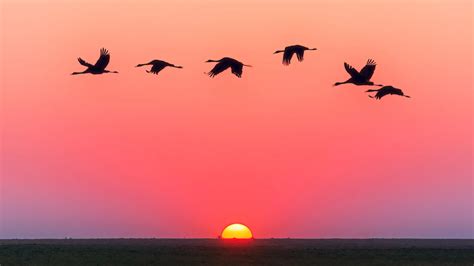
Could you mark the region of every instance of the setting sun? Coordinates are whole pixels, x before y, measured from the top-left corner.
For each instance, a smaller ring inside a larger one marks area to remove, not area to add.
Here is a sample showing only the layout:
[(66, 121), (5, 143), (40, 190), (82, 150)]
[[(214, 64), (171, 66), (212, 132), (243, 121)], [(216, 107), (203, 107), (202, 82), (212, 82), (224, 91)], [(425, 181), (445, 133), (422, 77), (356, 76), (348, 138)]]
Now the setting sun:
[(252, 239), (253, 237), (252, 233), (248, 227), (242, 224), (232, 224), (228, 226), (222, 231), (221, 238), (224, 239)]

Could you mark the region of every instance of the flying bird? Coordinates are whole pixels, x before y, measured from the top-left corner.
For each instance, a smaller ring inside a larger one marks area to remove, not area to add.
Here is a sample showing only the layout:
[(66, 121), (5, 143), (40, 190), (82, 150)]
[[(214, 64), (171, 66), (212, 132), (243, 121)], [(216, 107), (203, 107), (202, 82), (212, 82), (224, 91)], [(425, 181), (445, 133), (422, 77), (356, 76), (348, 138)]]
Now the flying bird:
[(238, 77), (241, 78), (243, 70), (243, 66), (249, 67), (253, 67), (251, 65), (247, 65), (235, 59), (229, 57), (225, 57), (219, 60), (208, 60), (205, 62), (215, 62), (217, 63), (211, 71), (207, 73), (210, 77), (213, 77), (217, 75), (230, 67), (231, 68), (231, 72)]
[(180, 68), (184, 68), (181, 66), (177, 66), (173, 64), (169, 63), (165, 61), (159, 60), (153, 60), (148, 63), (140, 64), (139, 64), (135, 67), (139, 67), (148, 65), (152, 65), (152, 66), (150, 70), (146, 70), (147, 73), (157, 74), (166, 67)]
[(412, 98), (409, 96), (404, 94), (402, 90), (391, 86), (385, 86), (379, 89), (370, 89), (365, 92), (378, 92), (373, 96), (369, 95), (370, 98), (374, 98), (379, 100), (383, 97), (390, 94), (395, 95), (403, 96), (408, 98)]
[(310, 48), (300, 45), (291, 45), (293, 46), (288, 46), (283, 50), (278, 50), (274, 52), (274, 54), (283, 53), (283, 58), (282, 63), (285, 65), (289, 65), (294, 54), (298, 55), (297, 56), (298, 61), (300, 61), (300, 62), (304, 60), (304, 52), (307, 50), (317, 50), (317, 48)]
[(100, 52), (100, 56), (96, 63), (93, 65), (87, 62), (86, 61), (79, 57), (78, 60), (80, 64), (86, 67), (87, 67), (87, 69), (81, 72), (73, 72), (72, 75), (82, 74), (86, 74), (88, 73), (93, 74), (114, 73), (119, 73), (116, 71), (110, 71), (105, 69), (109, 63), (110, 59), (110, 55), (107, 49), (101, 47)]
[(344, 65), (346, 71), (350, 74), (351, 78), (343, 82), (337, 82), (333, 85), (335, 86), (342, 85), (342, 84), (351, 83), (357, 85), (367, 85), (384, 86), (381, 84), (375, 84), (371, 81), (370, 80), (374, 73), (376, 67), (376, 63), (373, 59), (368, 59), (367, 64), (362, 68), (360, 72), (358, 71), (353, 67), (345, 62)]

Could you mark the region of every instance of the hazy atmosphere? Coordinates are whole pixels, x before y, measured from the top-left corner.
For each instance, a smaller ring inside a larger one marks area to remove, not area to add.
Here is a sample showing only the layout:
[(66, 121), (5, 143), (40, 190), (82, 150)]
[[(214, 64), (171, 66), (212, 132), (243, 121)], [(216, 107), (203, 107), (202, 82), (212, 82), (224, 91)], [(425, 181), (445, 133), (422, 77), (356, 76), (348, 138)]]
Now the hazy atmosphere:
[[(283, 237), (300, 238), (404, 238), (472, 238), (474, 221), (473, 174), (473, 40), (473, 5), (471, 0), (435, 1), (357, 0), (353, 1), (307, 0), (271, 0), (83, 1), (0, 0), (0, 135), (0, 238), (129, 237), (215, 238), (227, 224), (238, 222), (249, 225), (255, 238)], [(373, 81), (403, 89), (413, 98), (387, 97), (379, 101), (368, 97), (365, 86), (332, 85), (348, 78), (343, 62), (362, 68), (370, 57), (378, 63)], [(227, 73), (211, 78), (205, 74), (212, 66), (204, 61), (231, 55), (254, 67), (245, 69), (241, 79)], [(76, 57), (95, 62), (102, 47), (109, 49), (111, 57), (108, 67), (119, 74), (71, 76), (70, 72), (83, 70)], [(283, 66), (281, 56), (272, 53), (290, 44), (300, 44), (319, 49), (305, 54), (304, 62)], [(167, 69), (158, 75), (150, 75), (136, 65), (156, 58), (182, 65), (184, 69)]]

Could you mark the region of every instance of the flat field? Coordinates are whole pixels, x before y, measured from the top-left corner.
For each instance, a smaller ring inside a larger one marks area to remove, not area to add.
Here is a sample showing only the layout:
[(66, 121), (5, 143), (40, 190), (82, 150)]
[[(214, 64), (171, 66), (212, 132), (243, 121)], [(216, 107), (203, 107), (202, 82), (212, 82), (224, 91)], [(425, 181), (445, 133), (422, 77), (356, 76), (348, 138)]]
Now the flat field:
[(227, 265), (382, 265), (474, 265), (474, 240), (436, 239), (267, 239), (245, 240), (191, 239), (40, 239), (36, 240), (0, 240), (0, 266), (19, 265)]

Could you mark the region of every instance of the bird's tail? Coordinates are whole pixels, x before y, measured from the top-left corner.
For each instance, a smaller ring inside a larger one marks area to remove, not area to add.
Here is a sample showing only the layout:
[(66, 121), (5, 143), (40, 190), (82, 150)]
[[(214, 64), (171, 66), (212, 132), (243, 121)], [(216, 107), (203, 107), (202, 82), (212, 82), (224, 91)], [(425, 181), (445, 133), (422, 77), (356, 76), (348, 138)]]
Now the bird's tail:
[(370, 98), (376, 98), (374, 96), (370, 95), (367, 96)]

